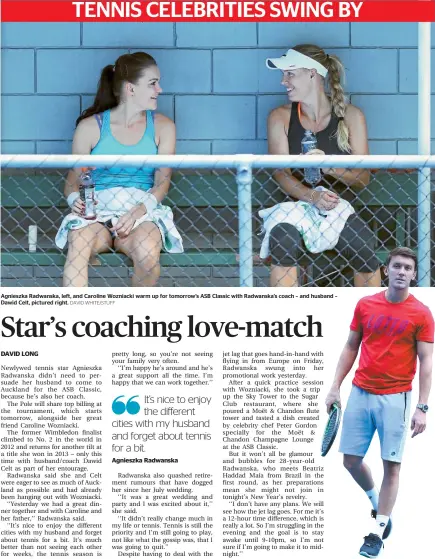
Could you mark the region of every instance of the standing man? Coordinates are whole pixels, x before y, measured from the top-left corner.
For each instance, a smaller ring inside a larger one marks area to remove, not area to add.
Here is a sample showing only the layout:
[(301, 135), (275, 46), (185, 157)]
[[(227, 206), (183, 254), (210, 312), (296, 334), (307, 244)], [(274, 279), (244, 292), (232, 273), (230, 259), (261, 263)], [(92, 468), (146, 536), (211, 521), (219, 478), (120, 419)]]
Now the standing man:
[[(416, 372), (417, 355), (419, 360), (419, 390), (418, 403), (411, 419), (412, 438), (425, 431), (432, 372), (432, 359), (434, 336), (434, 319), (429, 309), (409, 293), (409, 287), (416, 274), (417, 257), (411, 249), (399, 247), (393, 250), (388, 257), (385, 270), (389, 280), (388, 290), (361, 299), (356, 305), (348, 339), (339, 359), (334, 380), (326, 399), (327, 411), (335, 401), (340, 405), (340, 386), (352, 367), (361, 345), (360, 361), (353, 382), (352, 390), (344, 413), (340, 449), (344, 456), (344, 465), (358, 484), (366, 493), (372, 504), (372, 515), (376, 522), (360, 550), (360, 555), (371, 558), (378, 556), (392, 528), (391, 515), (398, 491), (400, 469), (410, 412), (412, 382)], [(379, 436), (384, 470), (384, 476), (379, 494), (376, 488), (369, 468), (363, 460), (376, 430)]]

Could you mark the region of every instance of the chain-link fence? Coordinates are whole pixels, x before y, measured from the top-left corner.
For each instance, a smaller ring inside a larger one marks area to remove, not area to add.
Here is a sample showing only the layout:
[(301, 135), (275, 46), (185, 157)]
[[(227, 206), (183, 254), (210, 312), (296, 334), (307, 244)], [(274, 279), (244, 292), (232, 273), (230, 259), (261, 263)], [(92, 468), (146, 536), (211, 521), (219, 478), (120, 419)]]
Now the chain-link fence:
[[(266, 156), (246, 156), (101, 157), (91, 156), (2, 156), (2, 285), (7, 286), (239, 286), (351, 286), (379, 286), (383, 280), (380, 268), (390, 250), (398, 246), (406, 246), (418, 252), (418, 285), (433, 285), (434, 231), (434, 200), (431, 194), (430, 169), (435, 163), (431, 157), (329, 156)], [(88, 204), (88, 216), (83, 215), (84, 206), (77, 193), (82, 167), (92, 167), (96, 202)], [(318, 186), (313, 187), (305, 181), (304, 168), (321, 172)]]

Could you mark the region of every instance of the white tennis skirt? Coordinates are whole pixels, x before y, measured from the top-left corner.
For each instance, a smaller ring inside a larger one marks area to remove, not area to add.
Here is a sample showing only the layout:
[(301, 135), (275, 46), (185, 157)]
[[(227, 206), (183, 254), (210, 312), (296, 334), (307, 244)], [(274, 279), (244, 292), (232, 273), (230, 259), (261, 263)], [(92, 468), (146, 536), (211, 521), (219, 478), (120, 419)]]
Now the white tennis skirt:
[[(96, 219), (88, 220), (72, 213), (65, 216), (56, 235), (55, 243), (58, 248), (63, 249), (68, 241), (68, 232), (86, 227), (97, 222), (104, 223), (111, 219), (113, 224), (123, 215), (137, 205), (146, 201), (150, 194), (141, 189), (133, 187), (113, 187), (96, 192)], [(151, 213), (147, 213), (135, 221), (132, 231), (143, 222), (153, 222), (159, 229), (161, 234), (163, 247), (166, 252), (173, 253), (180, 253), (184, 252), (182, 238), (174, 223), (172, 209), (159, 203)]]

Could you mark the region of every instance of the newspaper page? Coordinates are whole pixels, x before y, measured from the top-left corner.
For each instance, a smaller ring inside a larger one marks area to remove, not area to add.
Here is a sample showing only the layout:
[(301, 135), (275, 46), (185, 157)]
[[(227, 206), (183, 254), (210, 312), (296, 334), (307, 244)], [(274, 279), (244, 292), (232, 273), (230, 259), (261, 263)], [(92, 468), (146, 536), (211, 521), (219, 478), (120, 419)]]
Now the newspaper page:
[[(382, 555), (396, 559), (427, 556), (431, 551), (433, 484), (430, 482), (435, 451), (432, 400), (428, 398), (433, 364), (433, 187), (430, 178), (430, 22), (434, 20), (434, 2), (258, 2), (258, 1), (73, 2), (2, 0), (1, 288), (0, 288), (0, 557), (67, 558), (347, 559)], [(389, 280), (382, 265), (396, 246), (405, 246), (405, 264), (395, 271), (398, 292), (413, 281), (405, 311), (382, 312)], [(278, 238), (266, 218), (287, 201), (315, 228), (326, 223), (321, 235), (307, 236), (306, 220), (285, 225)], [(119, 155), (164, 159), (166, 174), (144, 164), (120, 168)], [(101, 189), (116, 207), (91, 224)], [(327, 158), (356, 154), (361, 168), (337, 164)], [(121, 244), (136, 226), (145, 232), (139, 243)], [(366, 311), (362, 320), (361, 301), (370, 294), (380, 309)], [(254, 166), (256, 156), (277, 156), (263, 167)], [(301, 152), (317, 166), (300, 166)], [(367, 168), (367, 154), (381, 156)], [(114, 180), (118, 196), (108, 197)], [(362, 338), (374, 332), (374, 345)], [(408, 156), (424, 153), (424, 162)]]
[[(361, 290), (351, 289), (288, 291), (194, 289), (133, 292), (127, 290), (61, 291), (4, 289), (1, 294), (1, 381), (2, 393), (1, 426), (2, 557), (238, 557), (252, 559), (267, 555), (279, 559), (293, 555), (303, 557), (357, 556), (362, 539), (371, 530), (370, 502), (343, 466), (338, 437), (326, 457), (321, 456), (321, 442), (327, 419), (325, 401)], [(393, 516), (393, 532), (387, 554), (401, 558), (430, 549), (431, 465), (434, 449), (433, 426), (429, 416), (427, 432), (413, 439), (407, 431), (399, 494)], [(383, 473), (378, 440), (374, 440), (366, 457), (378, 489)], [(344, 406), (351, 390), (352, 371), (342, 384), (341, 397)], [(431, 306), (431, 290), (420, 288), (413, 291), (420, 301)], [(414, 409), (418, 396), (417, 378), (409, 405)]]

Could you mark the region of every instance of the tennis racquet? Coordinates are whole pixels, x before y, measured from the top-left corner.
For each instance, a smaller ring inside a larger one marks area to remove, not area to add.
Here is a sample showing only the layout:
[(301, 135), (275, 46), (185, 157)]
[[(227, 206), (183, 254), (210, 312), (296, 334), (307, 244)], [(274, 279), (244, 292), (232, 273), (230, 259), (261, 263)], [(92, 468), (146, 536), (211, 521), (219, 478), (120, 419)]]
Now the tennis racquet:
[(332, 446), (338, 431), (340, 423), (341, 417), (341, 409), (335, 402), (330, 409), (328, 420), (325, 429), (322, 440), (321, 449), (321, 456), (326, 456)]

